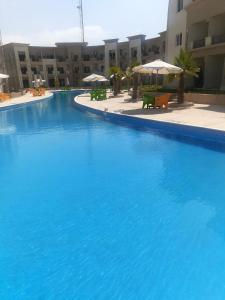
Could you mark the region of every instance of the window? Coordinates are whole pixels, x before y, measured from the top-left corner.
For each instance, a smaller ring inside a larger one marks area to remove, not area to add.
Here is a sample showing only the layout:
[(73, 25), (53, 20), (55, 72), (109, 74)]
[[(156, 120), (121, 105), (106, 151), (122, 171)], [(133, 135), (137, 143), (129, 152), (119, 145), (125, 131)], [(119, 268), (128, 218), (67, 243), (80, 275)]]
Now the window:
[(54, 71), (54, 68), (52, 67), (48, 67), (47, 70), (49, 75), (52, 75)]
[(59, 74), (64, 74), (64, 68), (62, 67), (58, 67), (57, 70)]
[(84, 69), (84, 73), (90, 73), (91, 71), (89, 66), (85, 66)]
[(131, 48), (131, 58), (133, 59), (137, 59), (138, 51), (136, 47), (135, 48)]
[(19, 59), (22, 63), (23, 62), (26, 60), (25, 52), (18, 51), (20, 52), (18, 52)]
[(55, 80), (53, 78), (48, 80), (49, 86), (50, 87), (55, 87)]
[(64, 87), (65, 85), (65, 79), (61, 78), (63, 79), (59, 79), (59, 83), (60, 87)]
[(65, 62), (65, 61), (67, 58), (68, 57), (58, 56), (55, 58), (60, 62)]
[(73, 55), (73, 61), (76, 61), (74, 62), (78, 61), (79, 56), (77, 55)]
[(21, 73), (24, 75), (28, 74), (27, 73), (27, 67), (21, 67)]
[(176, 46), (181, 46), (182, 44), (182, 33), (178, 34), (176, 36)]
[(54, 59), (54, 55), (48, 54), (44, 54), (43, 57), (45, 59)]
[(155, 55), (159, 54), (160, 52), (160, 47), (156, 45), (152, 45), (152, 51), (154, 54)]
[(36, 75), (37, 73), (37, 68), (36, 67), (32, 67), (31, 69), (32, 73)]
[(100, 60), (98, 61), (104, 60), (104, 54), (100, 54), (97, 59)]
[(23, 82), (23, 88), (29, 88), (29, 81), (26, 79), (24, 79)]
[(183, 0), (177, 0), (177, 12), (179, 12), (183, 10)]
[(83, 56), (83, 60), (86, 61), (90, 61), (90, 55), (86, 54)]
[(75, 67), (74, 69), (74, 73), (77, 74), (79, 73), (79, 67)]
[(109, 56), (110, 60), (115, 60), (116, 58), (116, 54), (114, 50), (110, 50), (109, 52)]
[(34, 62), (38, 62), (41, 58), (40, 56), (30, 55), (30, 59)]

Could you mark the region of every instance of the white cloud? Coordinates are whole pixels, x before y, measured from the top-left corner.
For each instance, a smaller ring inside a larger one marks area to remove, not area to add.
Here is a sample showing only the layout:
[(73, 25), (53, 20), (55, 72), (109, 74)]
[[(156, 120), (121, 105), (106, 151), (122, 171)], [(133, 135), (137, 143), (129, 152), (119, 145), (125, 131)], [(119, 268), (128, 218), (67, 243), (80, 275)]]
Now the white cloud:
[[(57, 42), (78, 42), (81, 40), (80, 27), (71, 27), (71, 28), (51, 30), (43, 30), (39, 32), (35, 32), (29, 33), (22, 35), (18, 35), (4, 34), (4, 43), (16, 42), (21, 43), (28, 43), (32, 45), (53, 46)], [(96, 25), (97, 26), (89, 26), (85, 27), (85, 40), (90, 44), (103, 44), (102, 40), (107, 38), (111, 34), (109, 34), (100, 26)]]

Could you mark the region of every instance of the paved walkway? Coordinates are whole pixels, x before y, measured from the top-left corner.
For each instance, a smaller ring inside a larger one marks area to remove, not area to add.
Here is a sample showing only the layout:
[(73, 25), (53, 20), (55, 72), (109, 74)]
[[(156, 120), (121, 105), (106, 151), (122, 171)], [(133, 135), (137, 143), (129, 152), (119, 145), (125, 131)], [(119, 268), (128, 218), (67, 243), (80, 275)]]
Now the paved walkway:
[(8, 100), (0, 102), (0, 108), (8, 107), (11, 106), (26, 103), (41, 100), (49, 97), (54, 94), (47, 91), (45, 95), (45, 96), (34, 97), (29, 93), (26, 94), (22, 96), (14, 98), (12, 98)]
[(131, 98), (125, 93), (115, 98), (110, 94), (107, 96), (110, 98), (105, 101), (90, 101), (90, 95), (88, 94), (82, 95), (77, 98), (77, 102), (86, 106), (104, 111), (105, 110), (118, 113), (135, 116), (135, 117), (153, 120), (182, 124), (193, 126), (215, 129), (225, 131), (225, 106), (223, 105), (191, 104), (179, 105), (176, 103), (170, 103), (168, 110), (160, 109), (142, 109), (142, 101), (133, 102)]

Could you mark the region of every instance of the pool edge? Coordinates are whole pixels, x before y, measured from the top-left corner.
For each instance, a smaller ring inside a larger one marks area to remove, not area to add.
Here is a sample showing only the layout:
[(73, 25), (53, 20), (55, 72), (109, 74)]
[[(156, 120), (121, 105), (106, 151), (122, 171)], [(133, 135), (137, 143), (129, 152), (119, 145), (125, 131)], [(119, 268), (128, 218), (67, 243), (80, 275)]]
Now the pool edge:
[[(3, 111), (11, 109), (15, 109), (22, 106), (27, 105), (29, 105), (41, 102), (43, 101), (52, 99), (54, 96), (53, 92), (52, 94), (51, 92), (50, 94), (40, 99), (27, 101), (25, 102), (18, 103), (12, 104), (2, 107), (0, 107), (0, 111)], [(32, 100), (32, 95), (31, 98)]]
[(92, 113), (96, 115), (100, 116), (105, 120), (110, 121), (116, 123), (122, 123), (127, 125), (133, 127), (143, 128), (143, 130), (148, 129), (172, 135), (172, 134), (186, 138), (191, 138), (198, 139), (202, 141), (211, 142), (225, 145), (225, 131), (197, 126), (168, 122), (156, 120), (152, 120), (128, 115), (115, 112), (103, 111), (102, 110), (85, 105), (78, 102), (79, 95), (74, 98), (75, 105), (82, 111)]

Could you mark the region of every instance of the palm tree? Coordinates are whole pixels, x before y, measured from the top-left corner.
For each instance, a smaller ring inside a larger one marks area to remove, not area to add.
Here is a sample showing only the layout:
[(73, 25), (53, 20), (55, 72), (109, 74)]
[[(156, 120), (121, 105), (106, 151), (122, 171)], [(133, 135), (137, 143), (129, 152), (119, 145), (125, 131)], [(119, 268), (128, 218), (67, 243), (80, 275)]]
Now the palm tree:
[(126, 70), (125, 75), (127, 82), (127, 87), (129, 93), (131, 86), (131, 84), (133, 77), (134, 72), (133, 72), (131, 67), (128, 67)]
[(170, 80), (172, 80), (176, 78), (179, 80), (178, 91), (178, 102), (183, 104), (184, 100), (185, 82), (185, 78), (189, 76), (192, 77), (198, 77), (198, 72), (199, 74), (200, 69), (198, 66), (191, 53), (182, 49), (181, 49), (179, 54), (176, 58), (175, 56), (174, 64), (179, 67), (183, 69), (183, 72), (179, 74), (174, 75), (170, 75)]
[(120, 68), (121, 67), (115, 66), (110, 68), (109, 73), (112, 77), (113, 84), (113, 88), (114, 96), (117, 96), (120, 91), (120, 81), (122, 77), (122, 72)]
[(133, 88), (132, 99), (136, 100), (138, 96), (138, 85), (139, 81), (138, 74), (134, 72), (133, 73), (133, 68), (140, 65), (140, 63), (136, 61), (134, 62), (127, 68), (126, 74), (126, 78), (127, 77), (129, 84), (132, 79), (133, 83)]

